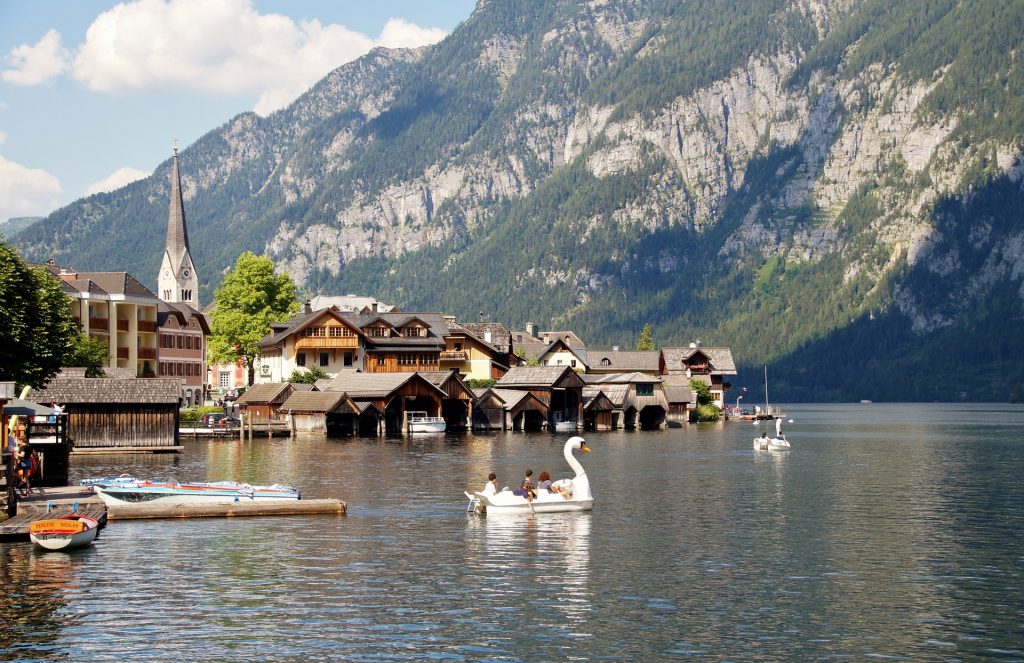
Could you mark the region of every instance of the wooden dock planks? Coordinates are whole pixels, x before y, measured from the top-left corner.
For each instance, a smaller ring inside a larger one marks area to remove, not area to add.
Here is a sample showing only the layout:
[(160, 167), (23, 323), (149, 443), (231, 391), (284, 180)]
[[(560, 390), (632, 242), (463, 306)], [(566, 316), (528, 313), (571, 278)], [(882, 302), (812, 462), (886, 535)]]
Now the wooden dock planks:
[(112, 520), (208, 517), (234, 517), (333, 514), (346, 516), (346, 503), (336, 499), (313, 499), (311, 500), (262, 500), (221, 504), (188, 503), (170, 504), (145, 503), (125, 505), (111, 505), (107, 507), (108, 518)]

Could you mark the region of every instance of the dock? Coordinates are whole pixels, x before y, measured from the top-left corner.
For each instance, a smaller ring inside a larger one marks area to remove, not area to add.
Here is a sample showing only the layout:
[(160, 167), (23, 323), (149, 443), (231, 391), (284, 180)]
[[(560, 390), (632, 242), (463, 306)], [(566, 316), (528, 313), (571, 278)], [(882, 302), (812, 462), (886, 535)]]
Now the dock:
[(16, 515), (0, 523), (0, 541), (29, 541), (29, 527), (34, 521), (56, 518), (76, 513), (99, 520), (101, 529), (113, 520), (232, 517), (308, 515), (347, 516), (347, 503), (337, 499), (281, 500), (267, 500), (218, 504), (187, 503), (158, 504), (148, 503), (107, 506), (96, 494), (82, 486), (34, 488), (32, 495), (18, 499)]

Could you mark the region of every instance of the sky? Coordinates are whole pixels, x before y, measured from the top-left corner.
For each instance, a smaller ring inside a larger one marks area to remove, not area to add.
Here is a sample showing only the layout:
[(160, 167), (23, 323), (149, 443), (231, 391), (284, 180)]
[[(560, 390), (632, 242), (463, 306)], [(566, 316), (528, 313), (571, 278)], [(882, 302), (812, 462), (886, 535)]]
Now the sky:
[(378, 46), (415, 47), (440, 41), (472, 13), (476, 0), (126, 0), (0, 0), (0, 224), (13, 217), (43, 216), (83, 196), (115, 189), (152, 173), (157, 165), (171, 156), (175, 142), (181, 150), (241, 112), (254, 111), (263, 116), (284, 107), (330, 71)]

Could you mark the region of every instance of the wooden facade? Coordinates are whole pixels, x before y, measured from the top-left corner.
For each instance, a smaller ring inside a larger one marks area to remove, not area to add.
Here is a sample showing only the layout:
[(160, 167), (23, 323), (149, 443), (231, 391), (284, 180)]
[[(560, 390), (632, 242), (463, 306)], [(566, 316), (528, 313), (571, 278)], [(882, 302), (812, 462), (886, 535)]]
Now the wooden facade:
[(38, 403), (61, 403), (68, 416), (68, 434), (76, 451), (116, 450), (121, 451), (180, 451), (178, 432), (181, 380), (168, 378), (136, 379), (119, 379), (63, 378), (59, 376), (47, 385), (45, 389), (32, 391), (29, 398)]

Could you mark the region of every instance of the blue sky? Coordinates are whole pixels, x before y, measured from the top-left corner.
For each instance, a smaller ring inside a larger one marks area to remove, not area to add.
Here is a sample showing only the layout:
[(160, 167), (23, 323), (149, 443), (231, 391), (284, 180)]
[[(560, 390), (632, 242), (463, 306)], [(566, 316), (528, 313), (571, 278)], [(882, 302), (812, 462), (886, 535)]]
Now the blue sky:
[(263, 115), (285, 106), (332, 69), (358, 57), (374, 46), (415, 46), (437, 42), (471, 14), (476, 0), (128, 0), (120, 3), (106, 0), (0, 0), (0, 223), (17, 216), (41, 216), (87, 194), (116, 188), (148, 174), (171, 154), (174, 139), (182, 149), (238, 113), (253, 110)]

